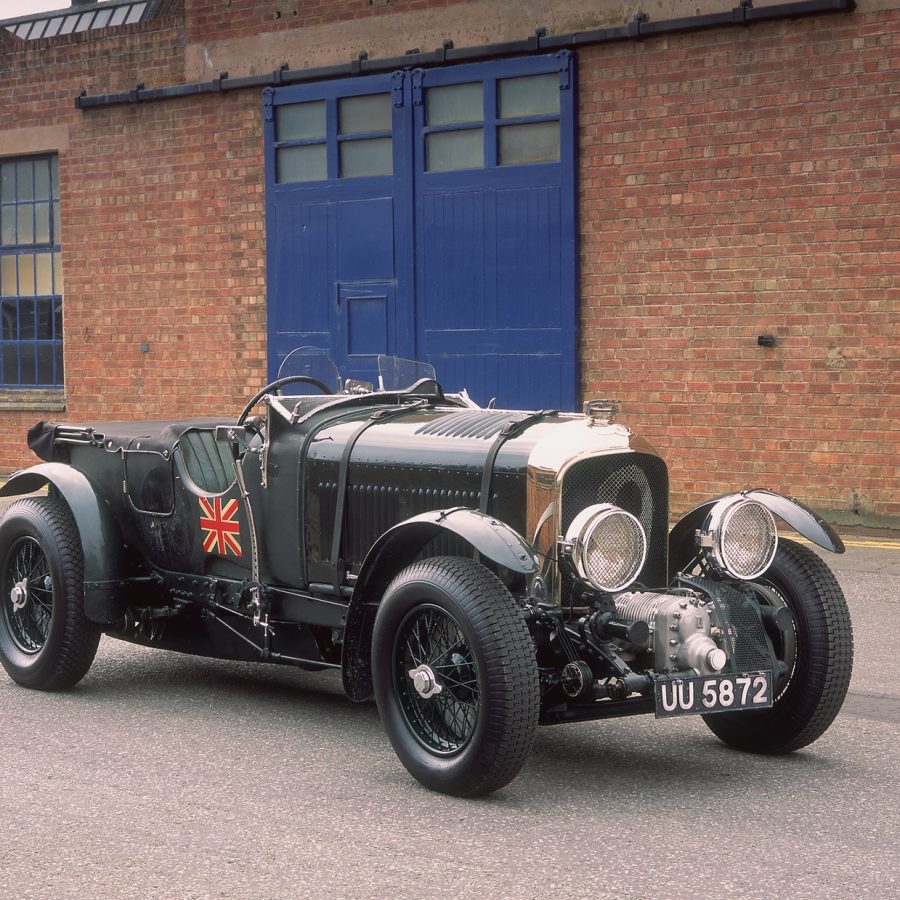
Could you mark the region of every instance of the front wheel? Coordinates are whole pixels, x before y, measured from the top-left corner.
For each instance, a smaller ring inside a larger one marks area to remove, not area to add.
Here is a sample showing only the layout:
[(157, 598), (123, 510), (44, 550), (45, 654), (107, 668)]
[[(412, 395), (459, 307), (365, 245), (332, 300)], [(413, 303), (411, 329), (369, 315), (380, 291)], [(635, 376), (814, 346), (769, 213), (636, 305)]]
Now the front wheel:
[(505, 786), (518, 774), (533, 746), (539, 711), (539, 682), (534, 646), (523, 617), (507, 589), (493, 574), (469, 558), (435, 558), (411, 565), (397, 576), (388, 587), (376, 618), (371, 651), (375, 698), (389, 738), (400, 760), (420, 783), (438, 792), (465, 797), (484, 795)]
[(66, 505), (58, 498), (25, 498), (11, 505), (0, 520), (0, 662), (14, 681), (23, 686), (43, 690), (58, 690), (71, 687), (83, 678), (93, 661), (100, 638), (100, 628), (85, 617), (83, 609), (83, 557), (77, 528)]
[(774, 754), (790, 752), (812, 743), (825, 732), (839, 712), (847, 691), (852, 671), (853, 643), (851, 623), (844, 595), (832, 572), (813, 551), (786, 539), (780, 542), (774, 561), (760, 582), (773, 605), (786, 605), (792, 614), (793, 624), (774, 639), (774, 650), (783, 673), (776, 672), (774, 707), (764, 710), (704, 715), (705, 724), (726, 744), (746, 751)]

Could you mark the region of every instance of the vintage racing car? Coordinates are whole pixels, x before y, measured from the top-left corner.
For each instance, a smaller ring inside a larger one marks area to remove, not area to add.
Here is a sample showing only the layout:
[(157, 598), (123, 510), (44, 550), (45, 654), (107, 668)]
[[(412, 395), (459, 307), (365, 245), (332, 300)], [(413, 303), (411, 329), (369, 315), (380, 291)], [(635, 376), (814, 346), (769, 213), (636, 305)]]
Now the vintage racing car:
[(345, 692), (357, 702), (374, 697), (389, 737), (402, 763), (424, 786), (461, 797), (485, 794), (510, 782), (528, 757), (538, 725), (647, 713), (660, 717), (698, 714), (730, 746), (766, 754), (792, 751), (818, 739), (838, 714), (851, 676), (852, 631), (845, 599), (831, 571), (810, 548), (778, 537), (774, 515), (818, 546), (840, 553), (845, 548), (833, 529), (803, 504), (765, 489), (743, 490), (702, 504), (669, 528), (668, 468), (654, 449), (616, 420), (612, 403), (588, 402), (583, 414), (479, 408), (464, 394), (446, 394), (430, 370), (395, 359), (380, 359), (380, 384), (342, 383), (324, 353), (304, 348), (287, 357), (295, 369), (258, 392), (237, 417), (85, 425), (38, 423), (29, 432), (29, 444), (44, 462), (12, 476), (0, 492), (5, 496), (47, 492), (14, 501), (0, 520), (0, 661), (16, 683), (45, 691), (72, 687), (89, 671), (102, 633), (125, 640), (203, 656), (340, 670)]

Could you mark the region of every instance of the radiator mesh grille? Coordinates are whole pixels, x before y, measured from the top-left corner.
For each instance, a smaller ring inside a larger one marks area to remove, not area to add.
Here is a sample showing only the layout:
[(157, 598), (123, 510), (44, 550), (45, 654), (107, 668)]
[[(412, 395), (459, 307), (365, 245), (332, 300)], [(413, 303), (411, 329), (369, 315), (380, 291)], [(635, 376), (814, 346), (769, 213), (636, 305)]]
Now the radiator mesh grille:
[[(663, 587), (667, 580), (668, 523), (668, 477), (664, 462), (660, 458), (642, 454), (633, 453), (593, 457), (574, 464), (565, 474), (562, 487), (561, 504), (561, 531), (563, 535), (576, 515), (587, 506), (599, 503), (611, 503), (634, 515), (641, 523), (647, 535), (648, 552), (645, 564), (638, 576), (638, 581), (648, 587)], [(566, 603), (566, 587), (563, 583), (563, 603)]]

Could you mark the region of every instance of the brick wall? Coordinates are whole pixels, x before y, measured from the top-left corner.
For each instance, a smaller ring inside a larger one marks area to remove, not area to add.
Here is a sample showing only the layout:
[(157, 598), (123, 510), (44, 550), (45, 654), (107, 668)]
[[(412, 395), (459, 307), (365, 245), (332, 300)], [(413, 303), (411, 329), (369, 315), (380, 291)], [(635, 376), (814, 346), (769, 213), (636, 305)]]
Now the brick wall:
[[(578, 54), (583, 388), (586, 396), (611, 395), (623, 399), (626, 420), (664, 451), (673, 471), (673, 511), (738, 485), (763, 485), (797, 495), (843, 522), (900, 528), (900, 499), (897, 495), (898, 405), (898, 159), (897, 81), (900, 14), (896, 8), (582, 49)], [(140, 26), (39, 42), (22, 51), (0, 33), (0, 140), (66, 130), (60, 151), (65, 282), (66, 413), (69, 421), (235, 411), (265, 377), (264, 193), (260, 104), (257, 90), (79, 112), (72, 101), (83, 85), (93, 94), (184, 82), (190, 42), (268, 31), (277, 8), (290, 12), (291, 0), (237, 4), (188, 0), (171, 0), (162, 17)], [(315, 7), (337, 17), (422, 12), (431, 36), (444, 3), (347, 3), (295, 3), (309, 26)], [(0, 470), (29, 462), (22, 436), (34, 419), (61, 413), (1, 411)], [(535, 23), (524, 17), (510, 28), (523, 38)], [(759, 348), (755, 337), (774, 333), (776, 348)], [(487, 30), (471, 42), (495, 40), (500, 32)], [(459, 17), (463, 2), (452, 2), (446, 11)]]
[(371, 19), (393, 13), (432, 10), (467, 2), (465, 0), (364, 0), (191, 0), (188, 6), (186, 24), (188, 41), (211, 41), (257, 34), (261, 31), (274, 31), (283, 29), (311, 27), (363, 18)]
[(27, 427), (40, 417), (73, 421), (236, 412), (265, 379), (264, 206), (259, 94), (254, 91), (79, 112), (73, 101), (83, 85), (92, 94), (128, 90), (140, 81), (155, 87), (183, 82), (183, 24), (181, 4), (175, 2), (166, 15), (145, 24), (29, 43), (24, 50), (7, 41), (8, 54), (0, 54), (0, 133), (26, 140), (50, 121), (67, 127), (68, 138), (59, 154), (63, 250), (66, 412), (33, 409), (0, 412), (5, 437), (0, 442), (0, 470), (8, 471), (31, 461), (23, 440)]
[[(900, 521), (898, 488), (900, 303), (900, 130), (896, 97), (900, 42), (897, 11), (766, 25), (741, 31), (719, 31), (587, 50), (580, 54), (582, 350), (584, 392), (621, 397), (629, 420), (664, 451), (675, 476), (675, 510), (736, 484), (769, 486), (799, 496), (844, 522)], [(764, 332), (776, 335), (775, 349), (758, 348), (755, 338)]]

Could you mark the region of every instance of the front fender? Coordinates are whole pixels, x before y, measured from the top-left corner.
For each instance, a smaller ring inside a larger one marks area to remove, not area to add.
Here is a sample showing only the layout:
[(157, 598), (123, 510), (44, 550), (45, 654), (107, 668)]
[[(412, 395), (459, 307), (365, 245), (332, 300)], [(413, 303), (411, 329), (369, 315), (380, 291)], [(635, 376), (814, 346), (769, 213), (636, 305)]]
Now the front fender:
[(372, 695), (370, 654), (371, 636), (377, 606), (391, 579), (413, 561), (428, 541), (440, 533), (452, 534), (465, 540), (482, 556), (524, 577), (539, 572), (539, 564), (529, 544), (511, 527), (491, 516), (466, 507), (457, 507), (452, 509), (431, 511), (418, 515), (396, 525), (383, 534), (368, 552), (360, 571), (348, 611), (342, 665), (344, 688), (350, 699), (365, 700)]
[(757, 488), (719, 497), (704, 503), (687, 513), (672, 529), (669, 540), (670, 577), (692, 558), (696, 553), (695, 533), (714, 504), (729, 497), (742, 497), (759, 502), (800, 534), (812, 542), (832, 552), (843, 553), (845, 549), (843, 542), (834, 529), (813, 510), (794, 498), (786, 497), (770, 490)]
[(122, 599), (122, 582), (124, 571), (124, 555), (121, 535), (109, 504), (97, 491), (91, 481), (80, 471), (62, 463), (44, 463), (14, 474), (0, 490), (0, 496), (15, 496), (34, 492), (48, 485), (53, 485), (67, 503), (78, 529), (84, 558), (84, 609), (88, 618), (100, 624), (112, 624), (120, 618)]

